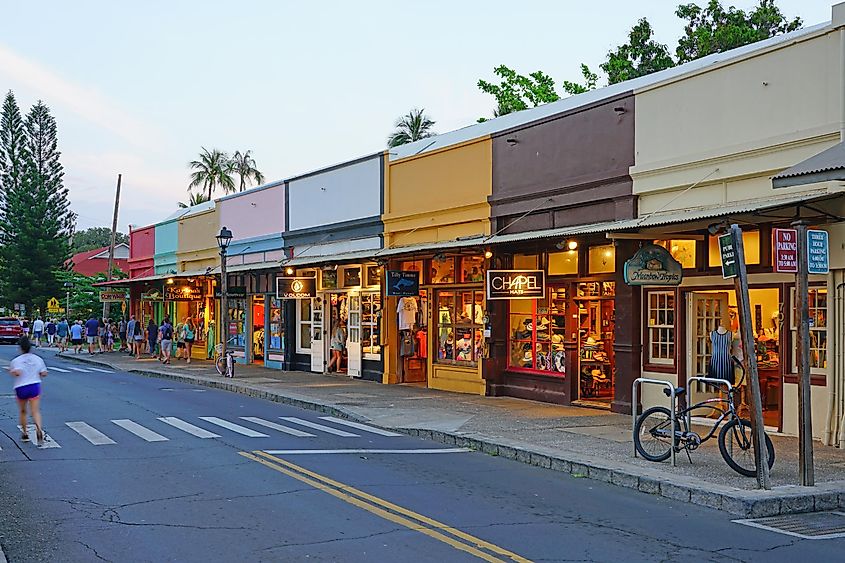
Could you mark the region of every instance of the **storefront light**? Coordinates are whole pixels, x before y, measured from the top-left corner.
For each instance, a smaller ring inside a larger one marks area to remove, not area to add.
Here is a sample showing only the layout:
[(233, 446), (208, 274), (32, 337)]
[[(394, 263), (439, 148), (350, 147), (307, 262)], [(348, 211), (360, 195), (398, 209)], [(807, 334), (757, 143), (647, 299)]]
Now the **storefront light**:
[(571, 251), (575, 251), (578, 247), (578, 242), (573, 240), (572, 240), (567, 243), (567, 248)]
[(487, 250), (484, 255), (486, 259), (489, 259), (493, 257), (493, 253), (491, 250)]
[(294, 274), (294, 269), (291, 267), (287, 267), (285, 271), (286, 275), (288, 275), (289, 276)]
[(168, 278), (166, 281), (167, 284), (169, 285), (173, 285), (174, 283), (174, 279), (172, 278)]

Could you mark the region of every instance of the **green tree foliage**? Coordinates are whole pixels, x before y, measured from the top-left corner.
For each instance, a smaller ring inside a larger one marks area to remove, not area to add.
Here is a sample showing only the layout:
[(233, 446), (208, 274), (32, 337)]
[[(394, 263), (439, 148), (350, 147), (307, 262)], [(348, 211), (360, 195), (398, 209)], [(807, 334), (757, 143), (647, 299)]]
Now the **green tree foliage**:
[[(483, 92), (494, 96), (497, 105), (494, 111), (494, 117), (497, 117), (558, 100), (560, 97), (555, 90), (555, 83), (553, 78), (540, 71), (533, 72), (527, 76), (519, 74), (505, 65), (500, 65), (494, 69), (494, 74), (502, 80), (497, 84), (480, 79), (477, 84), (478, 88)], [(478, 120), (484, 121), (485, 117)]]
[(776, 5), (774, 0), (761, 0), (749, 13), (731, 6), (725, 10), (719, 0), (710, 0), (704, 9), (693, 3), (678, 6), (676, 14), (679, 18), (686, 21), (684, 32), (678, 43), (676, 54), (679, 64), (753, 43), (781, 34), (797, 30), (803, 25), (800, 17), (788, 20)]
[(189, 194), (189, 200), (187, 203), (183, 202), (178, 202), (178, 208), (186, 208), (201, 204), (210, 201), (206, 195), (207, 194), (201, 193), (193, 193)]
[(609, 85), (647, 75), (662, 70), (669, 68), (675, 65), (667, 46), (656, 41), (653, 37), (653, 29), (647, 19), (643, 18), (629, 31), (628, 42), (609, 52), (607, 61), (599, 66), (607, 75)]
[(239, 191), (243, 192), (246, 188), (246, 181), (254, 181), (257, 186), (263, 183), (265, 179), (262, 173), (257, 168), (256, 160), (251, 156), (251, 150), (247, 150), (243, 152), (236, 151), (231, 159), (231, 166), (234, 172), (239, 178)]
[[(92, 315), (98, 318), (102, 316), (103, 305), (99, 300), (99, 292), (105, 288), (93, 285), (106, 281), (107, 277), (105, 273), (97, 274), (93, 276), (87, 276), (66, 270), (60, 270), (55, 273), (61, 289), (55, 296), (61, 301), (62, 307), (66, 307), (67, 290), (64, 286), (64, 282), (70, 282), (74, 285), (70, 290), (70, 308), (69, 319), (89, 319)], [(109, 310), (109, 317), (117, 321), (122, 315), (120, 304), (113, 303)], [(112, 279), (124, 279), (128, 276), (118, 269), (114, 269)]]
[[(73, 254), (111, 245), (111, 228), (107, 227), (93, 227), (84, 230), (75, 232), (72, 237), (71, 252)], [(125, 243), (129, 242), (127, 235), (117, 231), (115, 240), (116, 244)]]
[(431, 137), (434, 133), (431, 129), (436, 123), (425, 115), (425, 109), (412, 109), (409, 113), (397, 119), (394, 124), (395, 130), (387, 139), (388, 147), (395, 147), (425, 138)]
[(68, 191), (63, 184), (63, 168), (60, 162), (56, 123), (47, 106), (40, 101), (32, 107), (25, 120), (21, 120), (19, 110), (11, 92), (6, 98), (0, 120), (0, 139), (4, 141), (3, 199), (2, 203), (3, 229), (0, 235), (0, 277), (4, 281), (3, 297), (6, 304), (24, 303), (30, 311), (36, 307), (43, 308), (47, 300), (59, 291), (55, 271), (62, 268), (70, 253), (70, 240), (76, 216), (69, 210)]
[(593, 73), (587, 65), (582, 63), (580, 67), (584, 83), (571, 82), (566, 80), (562, 81), (562, 89), (567, 93), (571, 95), (575, 95), (587, 92), (596, 88), (598, 77), (597, 73)]
[(188, 191), (195, 188), (201, 188), (207, 195), (210, 201), (214, 192), (219, 186), (225, 193), (236, 192), (235, 183), (232, 176), (234, 172), (231, 158), (224, 152), (217, 149), (209, 150), (203, 147), (199, 159), (190, 162), (189, 166), (193, 171), (190, 176), (191, 180), (188, 187)]

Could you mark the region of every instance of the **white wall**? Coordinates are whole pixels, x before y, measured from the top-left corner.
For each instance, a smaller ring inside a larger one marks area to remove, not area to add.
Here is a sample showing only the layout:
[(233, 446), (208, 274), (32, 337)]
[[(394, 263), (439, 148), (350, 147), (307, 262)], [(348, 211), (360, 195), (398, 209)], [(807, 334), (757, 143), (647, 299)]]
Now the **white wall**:
[(334, 169), (289, 182), (289, 230), (297, 230), (380, 215), (382, 195), (381, 190), (381, 158), (377, 155), (370, 159)]

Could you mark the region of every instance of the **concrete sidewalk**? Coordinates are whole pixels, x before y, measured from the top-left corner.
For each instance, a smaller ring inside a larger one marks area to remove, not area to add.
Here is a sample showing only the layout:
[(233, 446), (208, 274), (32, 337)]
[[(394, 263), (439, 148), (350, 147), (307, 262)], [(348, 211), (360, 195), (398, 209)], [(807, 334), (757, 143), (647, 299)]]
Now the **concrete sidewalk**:
[(515, 399), (457, 394), (404, 385), (385, 385), (338, 376), (328, 376), (302, 372), (283, 372), (255, 366), (237, 366), (235, 379), (220, 378), (211, 362), (195, 362), (189, 365), (180, 360), (167, 367), (152, 358), (136, 360), (118, 352), (91, 356), (64, 353), (62, 358), (108, 366), (113, 369), (207, 386), (310, 409), (445, 443), (474, 449), (526, 463), (710, 507), (749, 517), (845, 508), (845, 451), (816, 444), (816, 487), (806, 488), (793, 485), (798, 482), (797, 439), (773, 435), (776, 454), (771, 491), (756, 491), (756, 481), (734, 473), (721, 458), (715, 438), (692, 453), (692, 464), (684, 453), (679, 454), (677, 468), (668, 463), (653, 463), (632, 456), (631, 417), (578, 407), (568, 407)]

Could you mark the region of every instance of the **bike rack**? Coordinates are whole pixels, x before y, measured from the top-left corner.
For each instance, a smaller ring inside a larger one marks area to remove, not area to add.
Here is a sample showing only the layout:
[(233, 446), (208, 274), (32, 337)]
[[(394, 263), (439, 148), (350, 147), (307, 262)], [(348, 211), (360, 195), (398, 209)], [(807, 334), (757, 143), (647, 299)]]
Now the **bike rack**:
[[(677, 428), (676, 413), (676, 387), (672, 383), (667, 381), (641, 377), (635, 380), (632, 385), (632, 442), (634, 442), (634, 433), (636, 428), (637, 413), (639, 405), (639, 386), (644, 383), (658, 385), (670, 389), (670, 418), (672, 430), (672, 442), (670, 447), (672, 467), (676, 466), (676, 455), (674, 442), (675, 434)], [(634, 443), (634, 457), (637, 458), (636, 444)]]
[[(717, 387), (722, 386), (726, 386), (728, 392), (731, 392), (734, 386), (727, 380), (711, 378), (704, 376), (695, 376), (687, 378), (687, 394), (688, 408), (694, 404), (695, 404), (692, 398), (692, 389), (691, 382), (701, 382), (711, 384)], [(687, 415), (687, 430), (690, 430), (691, 426), (691, 410), (688, 410)]]

